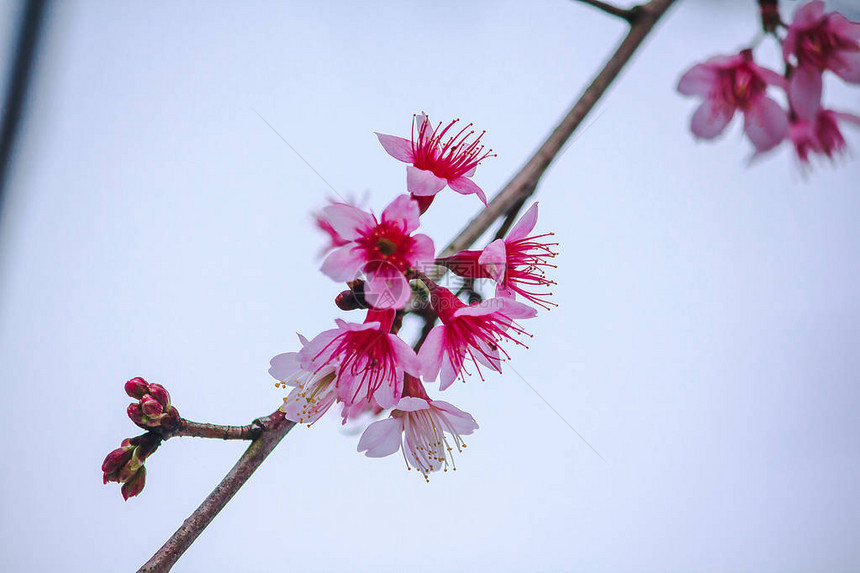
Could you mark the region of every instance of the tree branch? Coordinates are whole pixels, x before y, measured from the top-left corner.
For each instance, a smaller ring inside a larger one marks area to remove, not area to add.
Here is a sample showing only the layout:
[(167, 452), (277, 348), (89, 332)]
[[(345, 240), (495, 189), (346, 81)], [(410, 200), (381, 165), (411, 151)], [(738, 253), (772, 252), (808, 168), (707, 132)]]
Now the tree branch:
[(631, 9), (627, 9), (621, 8), (600, 0), (578, 0), (578, 1), (596, 8), (608, 14), (625, 20), (630, 24), (634, 20), (636, 11), (635, 8)]
[(231, 470), (207, 498), (152, 557), (139, 569), (137, 573), (163, 573), (169, 571), (176, 562), (233, 496), (245, 483), (264, 460), (294, 426), (295, 422), (286, 420), (283, 413), (278, 410), (269, 416), (259, 419), (260, 434), (254, 440)]
[(187, 420), (183, 420), (182, 426), (177, 430), (163, 435), (164, 439), (168, 439), (174, 437), (192, 437), (213, 438), (227, 440), (252, 440), (258, 437), (263, 430), (262, 421), (258, 419), (250, 424), (243, 426), (229, 426), (195, 422)]
[[(586, 3), (628, 20), (631, 24), (630, 31), (612, 56), (545, 141), (524, 166), (477, 216), (472, 219), (442, 253), (442, 257), (449, 256), (472, 245), (496, 220), (503, 216), (507, 218), (501, 231), (510, 224), (523, 204), (535, 191), (540, 178), (568, 140), (608, 88), (658, 21), (676, 0), (653, 0), (646, 4), (625, 11), (594, 0), (580, 0)], [(147, 563), (140, 568), (138, 573), (162, 573), (168, 571), (291, 429), (295, 426), (295, 422), (288, 421), (279, 410), (258, 421), (259, 433), (236, 464), (218, 486)], [(229, 439), (243, 439), (243, 432), (255, 432), (254, 425), (239, 427), (219, 426), (189, 422), (177, 435), (191, 435)], [(437, 265), (430, 274), (431, 280), (437, 281), (446, 271)], [(425, 332), (433, 325), (428, 321)]]
[[(499, 217), (507, 216), (518, 204), (522, 205), (535, 191), (540, 178), (568, 140), (612, 83), (658, 21), (676, 0), (653, 0), (648, 3), (634, 8), (635, 17), (629, 33), (570, 110), (525, 165), (492, 200), (487, 207), (481, 210), (443, 251), (439, 257), (446, 257), (471, 246)], [(437, 266), (428, 275), (436, 282), (446, 272), (444, 268)]]

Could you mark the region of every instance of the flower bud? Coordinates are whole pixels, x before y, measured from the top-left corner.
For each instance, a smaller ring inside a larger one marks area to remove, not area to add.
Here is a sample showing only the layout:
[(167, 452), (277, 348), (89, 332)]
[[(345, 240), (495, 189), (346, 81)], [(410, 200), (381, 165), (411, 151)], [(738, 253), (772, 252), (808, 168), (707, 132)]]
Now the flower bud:
[(166, 389), (162, 386), (158, 384), (149, 384), (149, 394), (165, 409), (169, 408), (170, 402), (170, 398), (169, 394)]
[(146, 469), (145, 467), (141, 466), (137, 472), (127, 481), (123, 485), (121, 489), (122, 497), (126, 500), (139, 494), (143, 489), (145, 485)]
[(140, 399), (139, 405), (140, 409), (144, 415), (150, 418), (154, 418), (161, 415), (164, 411), (164, 407), (157, 399), (150, 395), (147, 395)]
[(143, 412), (140, 403), (133, 403), (128, 406), (127, 410), (127, 414), (132, 421), (137, 425), (142, 427), (146, 427), (147, 419)]
[(135, 377), (126, 382), (124, 388), (126, 393), (132, 398), (139, 399), (149, 392), (149, 386), (143, 378)]
[(120, 481), (118, 478), (119, 472), (128, 462), (132, 457), (135, 447), (130, 445), (125, 445), (126, 439), (123, 446), (109, 453), (106, 457), (102, 465), (103, 477), (104, 483), (111, 481)]

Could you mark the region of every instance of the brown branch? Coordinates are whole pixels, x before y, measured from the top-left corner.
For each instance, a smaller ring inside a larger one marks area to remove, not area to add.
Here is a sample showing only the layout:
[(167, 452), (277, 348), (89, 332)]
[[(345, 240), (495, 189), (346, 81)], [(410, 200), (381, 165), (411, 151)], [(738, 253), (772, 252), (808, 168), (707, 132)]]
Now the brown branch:
[(635, 18), (636, 8), (628, 9), (624, 9), (600, 0), (578, 0), (578, 1), (596, 8), (608, 14), (625, 20), (631, 24)]
[(254, 440), (231, 470), (207, 498), (152, 557), (137, 572), (160, 573), (169, 571), (176, 562), (226, 504), (245, 483), (257, 468), (295, 425), (292, 421), (286, 420), (282, 412), (278, 411), (258, 421), (260, 433)]
[[(676, 0), (652, 0), (646, 4), (625, 11), (595, 0), (580, 0), (627, 20), (631, 23), (630, 31), (614, 53), (567, 114), (526, 164), (493, 199), (457, 236), (446, 248), (441, 256), (449, 256), (472, 245), (501, 216), (507, 217), (511, 222), (527, 199), (534, 193), (541, 176), (617, 76), (658, 21)], [(138, 572), (167, 572), (291, 429), (296, 425), (285, 419), (283, 413), (277, 411), (258, 421), (259, 433), (236, 464), (218, 486), (158, 551)], [(186, 433), (174, 434), (225, 438), (256, 430), (252, 426), (232, 427), (190, 423)], [(438, 280), (446, 270), (437, 266), (430, 275), (431, 280)], [(432, 326), (428, 319), (425, 329), (427, 333)], [(511, 223), (506, 221), (502, 228), (503, 233)]]
[(229, 426), (195, 422), (183, 419), (183, 423), (178, 430), (163, 435), (164, 439), (168, 439), (174, 437), (194, 437), (211, 438), (227, 440), (252, 440), (259, 436), (263, 429), (262, 423), (259, 419), (250, 424), (243, 426)]
[[(584, 91), (570, 110), (525, 165), (492, 200), (487, 207), (481, 210), (443, 251), (439, 257), (446, 257), (471, 246), (499, 217), (508, 215), (515, 206), (522, 203), (535, 192), (538, 182), (548, 167), (618, 75), (658, 21), (676, 0), (653, 0), (648, 3), (634, 8), (635, 15), (630, 31), (598, 74)], [(446, 271), (438, 265), (429, 275), (432, 280), (438, 280)]]

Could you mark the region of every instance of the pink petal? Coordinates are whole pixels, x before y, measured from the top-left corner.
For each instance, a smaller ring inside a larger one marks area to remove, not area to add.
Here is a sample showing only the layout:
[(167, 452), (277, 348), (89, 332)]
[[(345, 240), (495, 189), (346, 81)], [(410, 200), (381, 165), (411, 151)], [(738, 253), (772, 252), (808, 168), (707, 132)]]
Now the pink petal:
[(465, 176), (462, 176), (458, 178), (447, 181), (448, 185), (455, 191), (463, 195), (476, 194), (481, 201), (486, 205), (487, 205), (486, 197), (481, 188)]
[(677, 88), (678, 92), (685, 95), (698, 95), (707, 97), (716, 86), (718, 79), (717, 69), (713, 65), (703, 64), (699, 64), (694, 66), (683, 75), (679, 81)]
[(427, 381), (432, 381), (438, 376), (442, 361), (443, 353), (444, 331), (444, 326), (440, 325), (433, 328), (430, 332), (419, 350), (418, 356), (420, 369), (422, 377)]
[(361, 437), (357, 448), (359, 452), (366, 451), (365, 456), (374, 458), (383, 457), (393, 454), (398, 451), (401, 445), (402, 425), (400, 420), (393, 418), (388, 418), (370, 424), (364, 432)]
[(850, 123), (856, 126), (860, 127), (860, 116), (851, 113), (843, 112), (834, 112), (834, 114), (839, 121), (845, 121)]
[(402, 411), (407, 412), (422, 410), (430, 408), (430, 404), (427, 400), (420, 398), (408, 396), (402, 398), (397, 404), (395, 408)]
[(268, 372), (274, 379), (290, 383), (294, 383), (294, 379), (301, 369), (297, 352), (290, 352), (277, 355), (270, 360), (270, 367)]
[(341, 203), (337, 203), (323, 208), (323, 216), (337, 233), (346, 240), (354, 240), (360, 236), (359, 231), (376, 225), (372, 215), (364, 211), (353, 206)]
[(496, 284), (495, 295), (496, 297), (500, 297), (514, 299), (516, 298), (516, 293), (512, 290), (502, 283)]
[(414, 159), (411, 141), (397, 136), (383, 134), (376, 132), (375, 133), (379, 141), (387, 153), (396, 159), (406, 163), (413, 163)]
[(449, 423), (458, 434), (465, 435), (469, 435), (479, 428), (473, 417), (468, 413), (457, 408), (449, 403), (444, 401), (435, 400), (430, 402), (431, 406), (445, 413)]
[(410, 195), (406, 194), (397, 197), (386, 207), (382, 214), (382, 220), (387, 222), (396, 223), (407, 233), (410, 233), (419, 227), (419, 220), (420, 210), (417, 201), (413, 200)]
[(820, 106), (822, 91), (822, 76), (820, 72), (808, 66), (802, 66), (795, 69), (792, 75), (788, 91), (789, 100), (791, 107), (801, 119), (810, 120), (814, 118)]
[(821, 0), (814, 0), (796, 10), (793, 21), (791, 25), (793, 27), (805, 28), (817, 24), (824, 14), (825, 6)]
[(691, 122), (691, 130), (695, 137), (703, 139), (712, 139), (721, 134), (734, 115), (734, 109), (730, 109), (724, 106), (715, 106), (713, 100), (707, 99), (700, 106), (693, 115)]
[(463, 177), (467, 177), (469, 178), (473, 177), (476, 171), (477, 167), (477, 164), (470, 169), (461, 176)]
[(446, 180), (438, 177), (429, 171), (419, 169), (413, 166), (407, 166), (407, 190), (411, 193), (417, 196), (433, 196), (444, 188), (447, 184)]
[(532, 318), (537, 315), (537, 311), (533, 308), (520, 302), (512, 300), (508, 298), (491, 298), (476, 304), (470, 305), (455, 311), (454, 317), (467, 316), (481, 316), (495, 312), (499, 312), (510, 318), (515, 319)]
[(421, 362), (411, 346), (394, 334), (389, 334), (389, 340), (398, 366), (410, 374), (417, 377), (421, 376)]
[(788, 117), (784, 109), (776, 102), (768, 97), (762, 97), (750, 111), (745, 114), (745, 132), (758, 152), (770, 150), (782, 141), (786, 136), (788, 128)]
[(366, 262), (361, 250), (352, 243), (334, 249), (325, 259), (321, 267), (321, 272), (332, 279), (338, 282), (344, 282), (354, 280), (358, 275), (361, 268)]
[(860, 22), (853, 22), (849, 20), (842, 14), (835, 12), (829, 15), (828, 20), (828, 24), (832, 32), (846, 40), (851, 41), (856, 41), (860, 40)]
[(474, 353), (473, 356), (479, 363), (484, 365), (491, 369), (501, 373), (501, 356), (498, 347), (490, 347), (488, 343), (479, 339), (478, 342), (479, 352)]
[(535, 202), (518, 220), (511, 229), (506, 238), (506, 242), (510, 242), (526, 238), (534, 228), (536, 224), (538, 216), (538, 202)]
[(408, 264), (425, 273), (435, 260), (435, 247), (432, 240), (429, 236), (422, 234), (417, 234), (412, 237), (413, 244), (407, 257)]
[(860, 52), (842, 52), (839, 56), (839, 67), (833, 69), (834, 73), (848, 83), (856, 84), (860, 83)]
[(403, 386), (403, 372), (399, 369), (395, 375), (394, 379), (390, 379), (376, 389), (373, 394), (373, 399), (383, 408), (388, 409), (394, 407), (400, 400), (402, 396)]
[(756, 72), (766, 84), (775, 86), (785, 90), (787, 83), (786, 77), (772, 70), (758, 65), (754, 63), (750, 62), (750, 67), (756, 71)]
[(498, 283), (503, 283), (507, 263), (506, 244), (505, 239), (497, 239), (488, 245), (482, 252), (479, 258), (479, 263), (484, 266), (491, 278)]
[(411, 296), (411, 287), (403, 274), (393, 266), (389, 264), (381, 266), (377, 271), (368, 275), (365, 285), (365, 298), (370, 305), (378, 309), (399, 309), (404, 307)]
[(332, 342), (344, 332), (339, 329), (332, 329), (320, 333), (299, 351), (298, 355), (302, 368), (308, 371), (315, 371), (323, 364), (328, 363), (335, 346)]
[(440, 380), (440, 385), (439, 390), (443, 391), (450, 387), (457, 378), (458, 372), (455, 371), (450, 358), (446, 353), (441, 363)]

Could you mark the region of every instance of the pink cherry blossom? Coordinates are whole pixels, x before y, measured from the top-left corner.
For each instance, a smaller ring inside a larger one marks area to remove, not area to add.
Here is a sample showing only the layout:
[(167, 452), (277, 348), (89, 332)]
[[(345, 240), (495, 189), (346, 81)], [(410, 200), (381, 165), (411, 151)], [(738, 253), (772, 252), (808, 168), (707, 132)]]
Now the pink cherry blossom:
[(517, 294), (537, 305), (547, 309), (556, 305), (546, 299), (553, 294), (545, 289), (557, 283), (546, 278), (544, 268), (556, 266), (547, 261), (557, 255), (551, 248), (559, 244), (546, 241), (553, 233), (530, 235), (537, 221), (538, 211), (538, 203), (534, 203), (521, 217), (504, 239), (498, 239), (489, 244), (483, 251), (462, 251), (452, 256), (438, 261), (457, 274), (469, 278), (491, 278), (497, 283), (495, 296), (515, 298)]
[(271, 359), (270, 364), (269, 374), (285, 386), (294, 386), (293, 390), (284, 400), (284, 405), (281, 409), (287, 419), (310, 426), (326, 413), (336, 400), (335, 382), (336, 374), (335, 363), (326, 364), (318, 370), (306, 370), (302, 367), (298, 352), (291, 352), (277, 355)]
[(526, 305), (504, 297), (492, 298), (477, 304), (466, 305), (447, 289), (433, 285), (431, 289), (431, 304), (443, 323), (431, 330), (419, 351), (422, 373), (426, 380), (433, 380), (440, 374), (440, 391), (448, 388), (456, 378), (470, 374), (465, 368), (465, 360), (470, 360), (483, 380), (478, 363), (501, 373), (502, 353), (506, 359), (507, 355), (499, 346), (499, 342), (506, 340), (522, 345), (512, 334), (527, 334), (514, 320), (535, 317), (538, 311)]
[(839, 121), (846, 121), (860, 127), (860, 116), (852, 114), (820, 108), (816, 112), (813, 118), (795, 117), (791, 124), (789, 136), (795, 148), (796, 153), (802, 165), (809, 165), (811, 154), (822, 155), (832, 160), (846, 152), (847, 146), (839, 126)]
[(367, 457), (384, 457), (401, 450), (409, 469), (414, 466), (427, 480), (430, 473), (442, 469), (447, 472), (449, 465), (456, 471), (452, 454), (453, 448), (445, 434), (450, 435), (453, 445), (459, 451), (466, 447), (461, 436), (470, 434), (479, 427), (473, 417), (469, 414), (444, 401), (433, 401), (422, 391), (423, 397), (404, 396), (396, 405), (389, 418), (369, 424), (358, 443), (358, 451), (364, 451)]
[(379, 220), (372, 214), (347, 204), (336, 204), (325, 207), (323, 211), (324, 219), (338, 235), (348, 242), (332, 251), (324, 261), (321, 269), (324, 274), (337, 281), (352, 281), (363, 271), (367, 277), (364, 288), (365, 299), (376, 308), (402, 308), (410, 298), (411, 292), (405, 273), (411, 268), (420, 267), (434, 260), (435, 250), (432, 239), (423, 234), (412, 234), (419, 226), (419, 205), (408, 195), (400, 195), (386, 207)]
[[(860, 23), (852, 22), (837, 12), (825, 13), (825, 4), (820, 0), (814, 0), (799, 8), (795, 13), (793, 21), (789, 27), (783, 45), (783, 54), (786, 61), (799, 67), (817, 72), (817, 78), (813, 75), (801, 77), (808, 82), (821, 82), (820, 75), (824, 70), (830, 70), (846, 81), (852, 83), (860, 83)], [(812, 91), (821, 90), (811, 83), (806, 88)]]
[(440, 122), (434, 130), (427, 115), (422, 114), (413, 116), (412, 135), (411, 140), (391, 135), (375, 133), (386, 152), (400, 161), (411, 164), (407, 169), (407, 190), (415, 196), (424, 197), (432, 197), (447, 186), (462, 195), (476, 194), (485, 205), (487, 203), (485, 193), (470, 179), (481, 161), (493, 155), (492, 150), (484, 151), (484, 147), (480, 142), (485, 131), (473, 138), (475, 133), (470, 122), (454, 134), (455, 126), (460, 120), (453, 120), (443, 128)]
[(745, 50), (734, 56), (716, 56), (692, 68), (679, 80), (678, 89), (681, 94), (702, 96), (704, 100), (692, 117), (691, 130), (697, 138), (712, 139), (721, 134), (739, 109), (744, 114), (745, 132), (758, 152), (762, 152), (773, 148), (785, 138), (788, 126), (787, 114), (780, 105), (766, 94), (767, 85), (785, 87), (785, 79), (777, 73), (759, 66), (753, 62), (751, 51)]
[(322, 332), (304, 346), (297, 355), (302, 369), (318, 374), (328, 367), (335, 366), (336, 370), (335, 389), (337, 398), (349, 405), (363, 399), (376, 401), (381, 407), (388, 408), (394, 406), (401, 397), (404, 371), (417, 375), (420, 369), (417, 357), (411, 347), (390, 331), (395, 315), (395, 310), (369, 310), (364, 324), (348, 323), (337, 318), (338, 328)]

